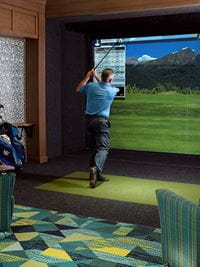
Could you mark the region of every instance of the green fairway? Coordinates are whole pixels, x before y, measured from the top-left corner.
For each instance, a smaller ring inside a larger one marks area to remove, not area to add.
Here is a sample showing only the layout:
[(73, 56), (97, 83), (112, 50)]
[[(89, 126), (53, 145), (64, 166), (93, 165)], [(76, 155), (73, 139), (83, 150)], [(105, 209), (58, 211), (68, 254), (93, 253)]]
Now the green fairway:
[(152, 94), (129, 94), (125, 100), (115, 100), (112, 106), (110, 119), (112, 127), (111, 128), (111, 147), (114, 148), (146, 151), (165, 152), (188, 154), (200, 154), (200, 95), (196, 94), (182, 94), (175, 92), (164, 92), (166, 93)]

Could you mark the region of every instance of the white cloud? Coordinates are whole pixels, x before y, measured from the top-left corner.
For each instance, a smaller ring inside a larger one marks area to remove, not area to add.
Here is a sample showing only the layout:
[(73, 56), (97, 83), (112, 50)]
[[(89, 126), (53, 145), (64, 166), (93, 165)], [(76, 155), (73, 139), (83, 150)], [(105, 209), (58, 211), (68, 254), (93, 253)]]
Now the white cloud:
[(154, 58), (148, 55), (144, 55), (140, 57), (137, 59), (139, 62), (145, 62), (153, 60), (156, 60), (158, 58)]

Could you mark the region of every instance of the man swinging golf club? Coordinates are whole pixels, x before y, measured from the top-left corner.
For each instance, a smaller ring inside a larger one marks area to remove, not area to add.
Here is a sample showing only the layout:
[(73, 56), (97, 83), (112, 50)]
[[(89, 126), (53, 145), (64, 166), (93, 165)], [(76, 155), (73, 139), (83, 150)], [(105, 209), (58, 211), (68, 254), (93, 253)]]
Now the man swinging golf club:
[[(90, 136), (90, 144), (91, 148), (90, 161), (89, 163), (90, 167), (90, 184), (91, 188), (95, 188), (97, 180), (102, 181), (109, 181), (101, 175), (109, 150), (110, 136), (109, 130), (110, 126), (109, 118), (111, 105), (115, 96), (119, 90), (118, 88), (111, 86), (114, 75), (113, 69), (107, 68), (102, 71), (101, 80), (97, 75), (95, 69), (90, 70), (86, 75), (82, 81), (76, 86), (76, 91), (81, 93), (87, 96), (85, 115), (86, 115), (86, 128)], [(97, 82), (87, 82), (92, 78), (96, 78)]]

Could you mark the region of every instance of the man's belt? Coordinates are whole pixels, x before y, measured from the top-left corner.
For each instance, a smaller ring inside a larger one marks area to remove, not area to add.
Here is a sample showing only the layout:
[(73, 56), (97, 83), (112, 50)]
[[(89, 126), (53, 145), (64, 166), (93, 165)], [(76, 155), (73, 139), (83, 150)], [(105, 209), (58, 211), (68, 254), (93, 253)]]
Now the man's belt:
[(86, 118), (91, 119), (98, 118), (102, 118), (106, 120), (110, 119), (109, 118), (105, 116), (99, 115), (92, 115), (86, 114)]

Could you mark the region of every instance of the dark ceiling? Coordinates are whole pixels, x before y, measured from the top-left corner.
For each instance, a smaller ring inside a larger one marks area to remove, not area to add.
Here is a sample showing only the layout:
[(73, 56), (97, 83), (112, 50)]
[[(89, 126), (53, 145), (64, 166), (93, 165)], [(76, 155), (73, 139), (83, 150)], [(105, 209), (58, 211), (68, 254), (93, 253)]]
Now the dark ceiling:
[(193, 33), (200, 33), (200, 12), (194, 13), (173, 14), (148, 16), (129, 18), (117, 19), (115, 15), (115, 19), (96, 20), (90, 21), (73, 22), (65, 24), (68, 31), (75, 31), (85, 33), (89, 35), (93, 39), (107, 38), (132, 37), (141, 36), (164, 35), (178, 34)]

